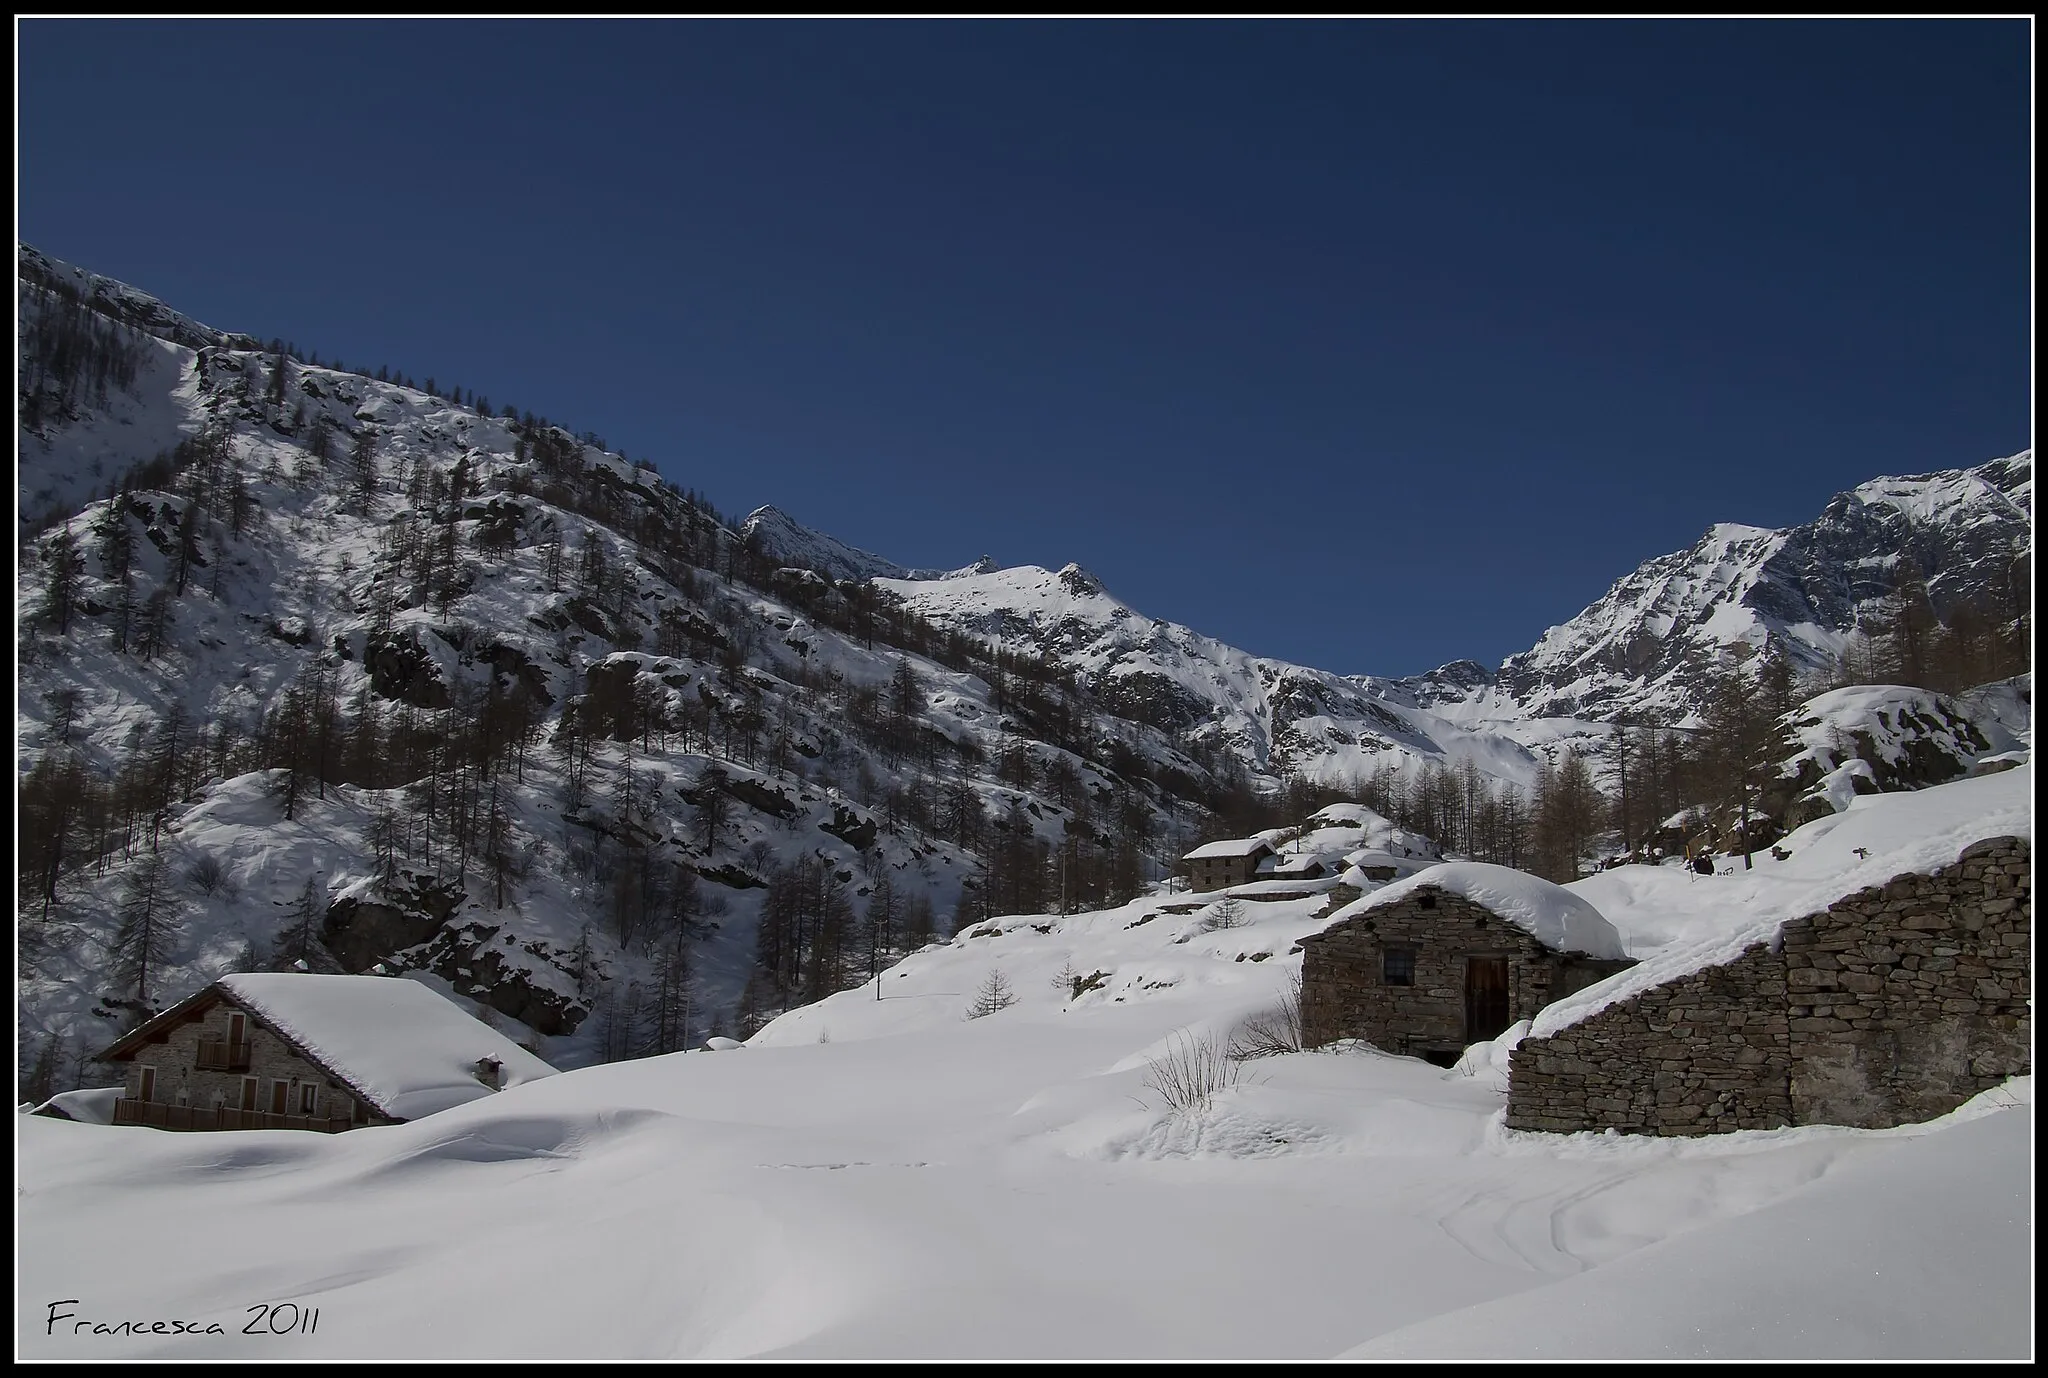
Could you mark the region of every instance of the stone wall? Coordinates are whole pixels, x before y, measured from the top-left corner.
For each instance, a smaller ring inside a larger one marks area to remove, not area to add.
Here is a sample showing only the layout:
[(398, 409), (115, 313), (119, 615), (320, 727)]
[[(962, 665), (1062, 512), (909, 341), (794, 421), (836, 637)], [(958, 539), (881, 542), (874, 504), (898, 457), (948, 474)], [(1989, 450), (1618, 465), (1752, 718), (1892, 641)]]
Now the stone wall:
[[(1553, 1001), (1631, 964), (1624, 961), (1603, 961), (1553, 952), (1527, 933), (1465, 897), (1425, 885), (1396, 903), (1370, 909), (1303, 940), (1302, 1011), (1306, 1044), (1316, 1047), (1342, 1038), (1359, 1038), (1385, 1051), (1403, 1055), (1456, 1054), (1468, 1045), (1465, 993), (1467, 957), (1507, 958), (1509, 1024), (1530, 1017)], [(1415, 953), (1413, 985), (1389, 985), (1384, 981), (1383, 952), (1389, 947), (1410, 949)]]
[(2030, 845), (2010, 836), (1976, 843), (1951, 866), (1858, 892), (1782, 927), (1776, 949), (1755, 945), (1733, 962), (1689, 974), (1626, 1000), (1542, 1040), (1527, 1040), (1512, 1054), (1508, 1126), (1532, 1130), (1596, 1130), (1685, 1135), (1814, 1123), (1883, 1127), (1929, 1120), (2030, 1066)]
[(1983, 1090), (2030, 1069), (2030, 846), (2020, 838), (1983, 841), (1964, 851), (1955, 865), (1927, 876), (1906, 876), (1844, 898), (1822, 914), (1788, 922), (1782, 933), (1792, 1054), (1790, 1091), (1794, 1122), (1883, 1127), (1935, 1118)]
[(1791, 1122), (1787, 1082), (1789, 1060), (1785, 968), (1781, 956), (1758, 944), (1731, 963), (1699, 971), (1654, 988), (1545, 1039), (1525, 1039), (1511, 1054), (1508, 1126), (1519, 1129), (1572, 1131), (1597, 1128), (1670, 1135), (1781, 1127)]
[(146, 1041), (127, 1059), (125, 1097), (140, 1098), (142, 1066), (156, 1068), (154, 1102), (202, 1109), (242, 1107), (242, 1080), (252, 1076), (259, 1080), (257, 1110), (270, 1111), (272, 1083), (281, 1080), (287, 1084), (287, 1115), (301, 1115), (300, 1086), (309, 1082), (319, 1088), (315, 1116), (355, 1115), (370, 1124), (391, 1122), (360, 1104), (349, 1090), (250, 1015), (246, 1022), (245, 1040), (250, 1046), (250, 1065), (246, 1070), (226, 1071), (199, 1068), (198, 1051), (201, 1041), (227, 1041), (230, 1017), (237, 1009), (228, 1001), (216, 1000), (195, 1020), (182, 1021), (164, 1032), (164, 1042)]

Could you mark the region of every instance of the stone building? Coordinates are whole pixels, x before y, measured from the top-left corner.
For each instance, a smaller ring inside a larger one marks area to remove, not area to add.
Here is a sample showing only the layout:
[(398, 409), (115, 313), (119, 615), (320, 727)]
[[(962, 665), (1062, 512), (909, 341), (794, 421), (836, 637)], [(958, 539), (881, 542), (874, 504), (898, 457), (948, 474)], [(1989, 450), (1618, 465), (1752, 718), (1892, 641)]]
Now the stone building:
[(1449, 1066), (1469, 1044), (1490, 1039), (1554, 1001), (1629, 966), (1620, 937), (1591, 904), (1559, 886), (1510, 868), (1472, 862), (1431, 866), (1337, 910), (1324, 930), (1303, 939), (1302, 1012), (1305, 1042), (1314, 1047), (1344, 1038), (1362, 1039), (1387, 1052), (1415, 1056)]
[(1557, 1028), (1542, 1022), (1512, 1053), (1507, 1125), (1517, 1129), (1690, 1135), (1822, 1123), (1874, 1128), (1925, 1121), (2030, 1068), (2030, 841), (2012, 836), (1984, 839), (1964, 849), (1953, 865), (1857, 891), (1817, 912), (1762, 929), (1734, 959), (1690, 970), (1642, 971), (1651, 984), (1621, 992), (1612, 1003), (1559, 1011)]
[(1302, 853), (1275, 858), (1274, 864), (1265, 874), (1275, 880), (1319, 880), (1333, 873), (1330, 858), (1314, 853)]
[(398, 977), (264, 973), (226, 976), (118, 1039), (98, 1060), (126, 1068), (126, 1084), (114, 1108), (113, 1123), (193, 1130), (287, 1128), (331, 1132), (414, 1119), (555, 1072), (546, 1063), (422, 984)]
[(1273, 846), (1260, 837), (1215, 841), (1196, 848), (1181, 858), (1189, 867), (1193, 891), (1199, 892), (1212, 891), (1246, 883), (1254, 878), (1261, 863), (1278, 854)]

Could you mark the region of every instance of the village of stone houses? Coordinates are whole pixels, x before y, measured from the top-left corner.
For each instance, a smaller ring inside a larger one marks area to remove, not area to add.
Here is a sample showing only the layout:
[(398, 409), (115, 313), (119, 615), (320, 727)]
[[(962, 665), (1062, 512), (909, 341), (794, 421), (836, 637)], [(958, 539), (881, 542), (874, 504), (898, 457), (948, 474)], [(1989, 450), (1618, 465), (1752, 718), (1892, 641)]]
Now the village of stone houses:
[[(119, 1085), (57, 1095), (37, 1115), (70, 1123), (24, 1136), (23, 1350), (53, 1357), (67, 1325), (190, 1320), (193, 1333), (126, 1332), (103, 1348), (135, 1355), (560, 1354), (605, 1350), (719, 1355), (898, 1352), (903, 1336), (869, 1315), (921, 1300), (934, 1353), (986, 1342), (1014, 1311), (1060, 1321), (1017, 1347), (1078, 1357), (1182, 1342), (1369, 1357), (1544, 1353), (1642, 1354), (1831, 1353), (1849, 1338), (1884, 1352), (1997, 1352), (2026, 1316), (2027, 1124), (2012, 1112), (2030, 1103), (2031, 770), (2010, 752), (1989, 771), (1914, 792), (1868, 795), (1758, 852), (1629, 857), (1569, 885), (1451, 856), (1360, 803), (1326, 806), (1295, 825), (1192, 847), (1177, 879), (1112, 910), (997, 917), (895, 962), (866, 985), (787, 1012), (744, 1043), (715, 1037), (704, 1051), (561, 1074), (432, 984), (380, 974), (225, 975), (109, 1044), (100, 1057)], [(185, 1242), (178, 1267), (108, 1245), (116, 1218), (128, 1233)], [(196, 1332), (231, 1313), (291, 1319), (238, 1345)], [(1674, 1341), (1672, 1314), (1726, 1329)]]
[(1799, 528), (1712, 527), (1693, 549), (1653, 560), (1498, 669), (1463, 660), (1410, 679), (1344, 676), (1260, 657), (1133, 609), (1077, 565), (908, 570), (765, 509), (733, 521), (597, 440), (467, 394), (213, 329), (135, 289), (22, 249), (16, 1353), (30, 1359), (2014, 1359), (2032, 1352), (2031, 454), (1858, 486)]

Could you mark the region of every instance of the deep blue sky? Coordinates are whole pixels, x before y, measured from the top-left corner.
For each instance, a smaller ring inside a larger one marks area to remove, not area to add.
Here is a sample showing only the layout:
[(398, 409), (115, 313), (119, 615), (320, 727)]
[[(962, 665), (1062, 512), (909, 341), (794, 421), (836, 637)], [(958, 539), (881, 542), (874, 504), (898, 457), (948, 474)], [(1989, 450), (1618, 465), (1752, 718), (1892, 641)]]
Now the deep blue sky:
[(2030, 26), (2000, 22), (1276, 23), (22, 22), (19, 26), (19, 236), (50, 254), (129, 281), (209, 323), (463, 386), (601, 436), (739, 515), (762, 502), (907, 565), (1081, 562), (1128, 602), (1253, 650), (1346, 672), (1401, 673), (1524, 649), (1644, 558), (1689, 545), (1713, 521), (1790, 525), (1865, 478), (1984, 462), (2030, 443)]

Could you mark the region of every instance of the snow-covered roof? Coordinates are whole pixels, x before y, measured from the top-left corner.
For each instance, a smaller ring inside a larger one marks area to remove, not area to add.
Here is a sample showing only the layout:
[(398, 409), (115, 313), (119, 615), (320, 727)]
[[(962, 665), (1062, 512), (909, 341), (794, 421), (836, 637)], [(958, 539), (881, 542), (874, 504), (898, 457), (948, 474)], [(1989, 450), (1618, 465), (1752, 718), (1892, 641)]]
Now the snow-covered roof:
[(226, 976), (218, 983), (228, 994), (343, 1079), (384, 1114), (407, 1121), (493, 1094), (476, 1077), (478, 1060), (489, 1056), (500, 1063), (499, 1086), (505, 1088), (554, 1074), (554, 1068), (418, 982), (401, 978), (293, 973), (251, 973)]
[(1414, 872), (1433, 864), (1427, 859), (1401, 855), (1380, 849), (1363, 848), (1347, 854), (1344, 858), (1346, 866), (1362, 868), (1375, 868), (1392, 867), (1402, 871)]
[(1340, 909), (1332, 918), (1332, 925), (1405, 899), (1425, 887), (1460, 896), (1483, 907), (1557, 951), (1581, 953), (1597, 958), (1618, 959), (1627, 955), (1620, 935), (1590, 902), (1553, 883), (1515, 869), (1483, 862), (1440, 863), (1393, 883)]
[(1221, 840), (1205, 844), (1185, 854), (1183, 860), (1244, 857), (1249, 856), (1262, 849), (1269, 852), (1274, 850), (1273, 844), (1260, 837)]

